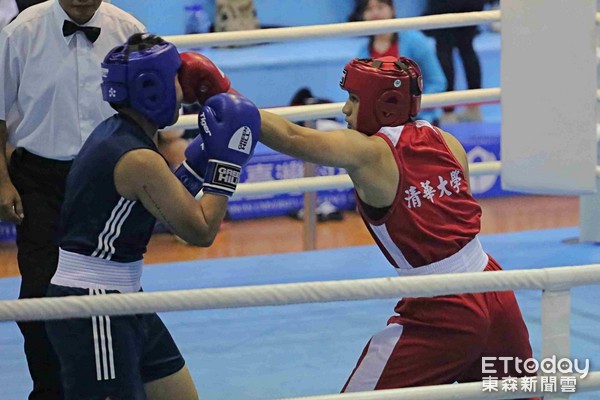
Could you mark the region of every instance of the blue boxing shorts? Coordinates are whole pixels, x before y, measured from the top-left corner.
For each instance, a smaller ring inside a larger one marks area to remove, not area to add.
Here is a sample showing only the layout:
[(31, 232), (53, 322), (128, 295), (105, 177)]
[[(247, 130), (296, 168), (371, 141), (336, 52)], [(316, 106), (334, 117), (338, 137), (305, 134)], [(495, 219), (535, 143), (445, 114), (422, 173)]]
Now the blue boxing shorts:
[[(122, 316), (97, 316), (90, 318), (84, 318), (46, 321), (46, 328), (51, 342), (59, 358), (65, 400), (92, 400), (109, 398), (113, 400), (146, 400), (144, 384), (173, 374), (184, 368), (185, 362), (169, 332), (158, 315), (154, 313)], [(88, 289), (67, 287), (50, 284), (46, 297), (53, 297), (113, 294), (119, 292), (103, 289)]]

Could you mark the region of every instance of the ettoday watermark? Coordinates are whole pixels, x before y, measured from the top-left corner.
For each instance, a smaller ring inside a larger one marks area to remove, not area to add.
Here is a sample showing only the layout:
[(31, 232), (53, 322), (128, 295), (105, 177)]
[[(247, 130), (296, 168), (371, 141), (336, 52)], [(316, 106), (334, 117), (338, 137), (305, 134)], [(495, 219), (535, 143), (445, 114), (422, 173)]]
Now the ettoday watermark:
[[(482, 373), (496, 375), (507, 376), (517, 373), (519, 376), (533, 374), (549, 375), (564, 374), (579, 374), (579, 379), (583, 379), (589, 374), (590, 366), (589, 358), (584, 360), (563, 358), (558, 359), (555, 355), (539, 361), (533, 358), (523, 359), (516, 357), (482, 357)], [(499, 363), (501, 368), (498, 371)]]
[[(590, 372), (590, 362), (588, 358), (584, 360), (563, 358), (552, 356), (539, 361), (533, 358), (523, 359), (516, 357), (482, 357), (482, 372), (483, 376), (482, 391), (487, 392), (515, 392), (519, 390), (532, 393), (537, 391), (549, 393), (554, 393), (559, 391), (563, 393), (575, 393), (578, 379), (584, 379)], [(517, 376), (521, 376), (520, 380)]]

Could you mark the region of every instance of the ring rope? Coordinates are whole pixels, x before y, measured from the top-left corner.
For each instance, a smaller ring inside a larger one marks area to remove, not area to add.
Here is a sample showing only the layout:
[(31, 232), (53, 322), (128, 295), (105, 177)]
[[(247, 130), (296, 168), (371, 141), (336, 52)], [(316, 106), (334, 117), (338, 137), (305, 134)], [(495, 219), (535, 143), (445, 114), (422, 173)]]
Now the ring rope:
[[(340, 174), (338, 175), (322, 176), (277, 180), (260, 182), (244, 183), (239, 184), (233, 197), (237, 199), (241, 197), (270, 194), (274, 195), (295, 192), (311, 192), (323, 190), (331, 190), (350, 189), (354, 186), (348, 174)], [(490, 162), (483, 162), (469, 163), (469, 176), (472, 177), (486, 175), (499, 175), (501, 171), (502, 161), (492, 161)], [(596, 166), (596, 176), (600, 178), (600, 166)]]
[[(366, 21), (296, 27), (226, 32), (165, 36), (165, 39), (180, 47), (221, 46), (241, 44), (253, 44), (311, 39), (327, 37), (364, 36), (403, 30), (424, 30), (477, 25), (496, 22), (501, 22), (501, 11), (497, 10), (488, 11), (434, 15), (428, 16), (372, 21)], [(596, 23), (600, 26), (600, 11), (596, 15)]]
[(501, 14), (499, 10), (488, 11), (446, 14), (428, 16), (371, 21), (352, 22), (295, 27), (249, 30), (241, 31), (178, 35), (174, 36), (164, 36), (165, 40), (173, 43), (179, 48), (191, 48), (205, 46), (218, 46), (258, 44), (262, 43), (303, 40), (330, 37), (365, 36), (404, 30), (422, 30), (477, 25), (500, 21)]
[(377, 278), (368, 279), (313, 282), (169, 291), (146, 293), (142, 292), (102, 296), (72, 296), (60, 298), (39, 298), (0, 301), (0, 321), (46, 320), (104, 315), (126, 315), (157, 312), (255, 307), (325, 302), (396, 298), (407, 296), (434, 296), (461, 293), (474, 293), (511, 290), (566, 290), (572, 287), (600, 284), (600, 263), (591, 265), (545, 268), (533, 270), (498, 271), (438, 275)]
[[(422, 97), (422, 108), (433, 108), (451, 105), (461, 105), (477, 103), (494, 102), (499, 102), (501, 97), (501, 92), (500, 88), (485, 88), (430, 94), (424, 94)], [(335, 103), (300, 106), (269, 108), (265, 110), (279, 115), (293, 122), (318, 119), (323, 118), (332, 118), (342, 115), (343, 102)], [(197, 128), (198, 124), (197, 119), (197, 115), (181, 115), (177, 123), (165, 129), (180, 129)]]
[[(295, 192), (312, 192), (322, 190), (349, 189), (354, 187), (349, 175), (345, 174), (278, 180), (260, 182), (244, 183), (239, 184), (233, 197), (237, 199), (244, 196), (260, 195), (271, 194), (271, 195)], [(471, 177), (491, 174), (498, 175), (501, 170), (501, 161), (492, 161), (490, 162), (478, 162), (469, 164), (469, 174)], [(600, 166), (597, 169), (599, 177), (600, 175)]]

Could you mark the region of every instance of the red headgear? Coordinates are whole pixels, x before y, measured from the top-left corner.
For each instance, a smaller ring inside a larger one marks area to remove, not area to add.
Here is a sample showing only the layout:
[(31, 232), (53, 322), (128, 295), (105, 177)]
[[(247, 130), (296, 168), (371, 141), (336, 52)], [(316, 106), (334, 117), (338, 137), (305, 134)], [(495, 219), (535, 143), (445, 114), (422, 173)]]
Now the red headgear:
[(406, 57), (393, 57), (388, 56), (375, 59), (355, 59), (346, 64), (340, 83), (341, 88), (358, 96), (360, 102), (356, 130), (369, 135), (376, 134), (381, 127), (401, 125), (419, 113), (422, 93), (422, 79), (420, 69), (416, 62)]

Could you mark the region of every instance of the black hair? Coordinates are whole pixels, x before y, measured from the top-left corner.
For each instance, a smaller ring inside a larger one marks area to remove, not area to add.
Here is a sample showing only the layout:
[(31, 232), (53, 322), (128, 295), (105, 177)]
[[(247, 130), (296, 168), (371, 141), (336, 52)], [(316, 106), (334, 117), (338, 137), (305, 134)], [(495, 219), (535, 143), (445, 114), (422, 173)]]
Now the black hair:
[(128, 62), (130, 51), (139, 51), (144, 50), (165, 42), (164, 39), (159, 36), (147, 33), (135, 33), (129, 37), (126, 44), (125, 55), (125, 62)]
[[(364, 13), (368, 5), (369, 0), (355, 0), (355, 7), (353, 11), (348, 18), (349, 22), (364, 21)], [(394, 10), (394, 4), (393, 0), (376, 0), (389, 6)], [(392, 38), (392, 45), (398, 44), (399, 38), (398, 33), (394, 31)], [(369, 40), (368, 49), (371, 54), (372, 50), (373, 52), (374, 36), (370, 36)]]

